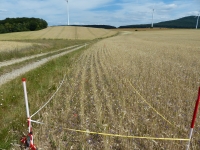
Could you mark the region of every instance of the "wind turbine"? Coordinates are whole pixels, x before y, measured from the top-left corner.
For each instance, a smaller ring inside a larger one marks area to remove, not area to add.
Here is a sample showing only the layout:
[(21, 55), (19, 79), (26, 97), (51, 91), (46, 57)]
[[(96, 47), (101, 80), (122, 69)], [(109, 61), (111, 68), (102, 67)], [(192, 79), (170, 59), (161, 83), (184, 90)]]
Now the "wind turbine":
[(152, 16), (152, 23), (151, 27), (153, 28), (153, 24), (154, 14), (154, 9), (153, 7)]
[(198, 14), (196, 26), (196, 30), (198, 28), (199, 16), (199, 12)]
[(68, 27), (69, 25), (69, 5), (68, 0), (66, 0), (67, 4), (67, 8), (68, 20)]
[(152, 19), (151, 28), (153, 28), (153, 24), (154, 14), (155, 9), (155, 5), (154, 3), (152, 14)]

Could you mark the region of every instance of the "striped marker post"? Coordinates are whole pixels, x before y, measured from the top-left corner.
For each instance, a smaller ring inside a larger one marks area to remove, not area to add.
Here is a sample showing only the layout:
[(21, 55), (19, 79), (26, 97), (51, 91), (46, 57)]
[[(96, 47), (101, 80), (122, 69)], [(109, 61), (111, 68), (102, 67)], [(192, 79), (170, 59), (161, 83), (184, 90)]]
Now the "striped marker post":
[(193, 115), (193, 119), (192, 119), (190, 132), (189, 137), (189, 142), (187, 146), (187, 149), (185, 150), (189, 150), (190, 146), (190, 143), (192, 136), (194, 128), (195, 122), (197, 116), (198, 108), (200, 101), (200, 86), (199, 88), (198, 95), (195, 107)]
[(22, 81), (24, 90), (24, 94), (26, 109), (27, 116), (28, 126), (28, 133), (27, 137), (24, 138), (20, 141), (23, 142), (25, 144), (27, 141), (29, 144), (28, 146), (30, 150), (37, 150), (37, 148), (34, 144), (33, 142), (33, 138), (32, 127), (31, 122), (34, 122), (39, 123), (39, 122), (32, 120), (31, 119), (29, 111), (28, 98), (27, 93), (26, 82), (26, 78), (22, 78)]
[(24, 91), (24, 96), (25, 100), (26, 110), (28, 122), (28, 129), (29, 133), (30, 133), (32, 129), (31, 128), (31, 122), (29, 110), (28, 99), (27, 93), (26, 82), (26, 78), (22, 78), (23, 85)]

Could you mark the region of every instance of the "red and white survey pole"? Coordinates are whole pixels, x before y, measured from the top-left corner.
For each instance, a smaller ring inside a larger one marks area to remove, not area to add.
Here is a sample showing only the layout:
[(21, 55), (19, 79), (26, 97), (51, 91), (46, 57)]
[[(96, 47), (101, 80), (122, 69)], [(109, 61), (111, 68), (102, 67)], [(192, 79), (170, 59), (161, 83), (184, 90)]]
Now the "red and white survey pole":
[(26, 109), (28, 124), (28, 134), (27, 136), (22, 138), (21, 141), (25, 146), (25, 147), (30, 149), (33, 150), (37, 150), (37, 149), (33, 142), (33, 136), (31, 122), (32, 121), (30, 117), (29, 109), (28, 100), (26, 85), (26, 79), (24, 78), (23, 77), (22, 82), (23, 82), (24, 94)]
[(29, 110), (28, 99), (27, 92), (26, 83), (26, 79), (24, 78), (22, 78), (22, 80), (24, 91), (24, 96), (26, 108), (27, 117), (28, 121), (28, 132), (30, 133), (32, 129), (31, 128), (31, 122)]
[(194, 128), (195, 122), (197, 115), (199, 105), (200, 101), (200, 86), (199, 88), (198, 95), (195, 107), (193, 115), (193, 119), (192, 119), (190, 132), (189, 137), (189, 142), (187, 146), (187, 149), (185, 150), (189, 150), (190, 146), (190, 143), (192, 136)]

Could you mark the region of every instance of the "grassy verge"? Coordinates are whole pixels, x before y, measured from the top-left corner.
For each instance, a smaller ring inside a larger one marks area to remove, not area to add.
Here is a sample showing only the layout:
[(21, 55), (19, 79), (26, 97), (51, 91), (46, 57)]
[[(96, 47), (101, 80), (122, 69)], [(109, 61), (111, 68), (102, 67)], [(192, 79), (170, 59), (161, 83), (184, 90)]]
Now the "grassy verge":
[[(22, 132), (26, 132), (27, 129), (26, 124), (26, 117), (22, 85), (21, 80), (22, 76), (4, 85), (0, 89), (0, 118), (0, 144), (0, 148), (9, 149), (12, 143), (19, 143), (20, 137), (22, 136)], [(71, 53), (57, 59), (53, 60), (39, 68), (22, 75), (27, 78), (27, 84), (29, 101), (30, 109), (31, 114), (37, 110), (55, 91), (58, 86), (64, 75), (69, 73), (71, 65), (82, 52), (84, 49), (79, 50)]]

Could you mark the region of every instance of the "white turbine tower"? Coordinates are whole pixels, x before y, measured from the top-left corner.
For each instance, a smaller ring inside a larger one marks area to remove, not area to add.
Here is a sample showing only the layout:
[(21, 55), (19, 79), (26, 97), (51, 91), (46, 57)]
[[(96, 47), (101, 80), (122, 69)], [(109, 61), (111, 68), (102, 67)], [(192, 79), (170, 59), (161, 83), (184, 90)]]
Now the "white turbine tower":
[(66, 0), (67, 4), (67, 9), (68, 21), (68, 27), (69, 25), (69, 5), (68, 0)]
[(153, 7), (152, 16), (152, 22), (151, 26), (153, 29), (153, 25), (154, 15), (154, 9)]
[(196, 30), (198, 27), (199, 17), (199, 13), (198, 13), (196, 26)]

